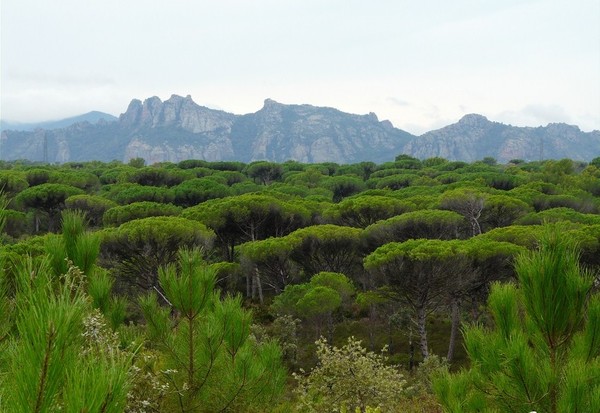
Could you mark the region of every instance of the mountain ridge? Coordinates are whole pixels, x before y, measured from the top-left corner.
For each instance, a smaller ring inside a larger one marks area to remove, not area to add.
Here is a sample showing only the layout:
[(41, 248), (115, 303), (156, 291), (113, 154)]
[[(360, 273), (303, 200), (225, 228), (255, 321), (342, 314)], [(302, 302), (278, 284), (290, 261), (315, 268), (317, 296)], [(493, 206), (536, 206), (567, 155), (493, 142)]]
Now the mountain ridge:
[(47, 129), (49, 130), (63, 128), (73, 125), (73, 124), (83, 122), (96, 123), (100, 121), (105, 121), (109, 122), (119, 120), (116, 116), (100, 111), (91, 111), (86, 113), (62, 119), (53, 120), (38, 122), (11, 122), (3, 120), (0, 120), (0, 131), (6, 130), (25, 131), (32, 131), (36, 129)]
[(467, 114), (455, 123), (417, 136), (395, 127), (387, 120), (380, 121), (375, 113), (360, 115), (345, 113), (335, 108), (314, 106), (307, 104), (284, 104), (268, 98), (257, 112), (241, 115), (197, 105), (190, 96), (173, 95), (164, 101), (155, 96), (143, 100), (133, 99), (125, 112), (111, 120), (101, 119), (94, 123), (86, 121), (55, 129), (38, 129), (31, 131), (4, 130), (0, 139), (0, 160), (25, 159), (36, 161), (60, 162), (94, 160), (109, 161), (115, 159), (125, 162), (132, 158), (143, 157), (149, 164), (157, 162), (176, 162), (187, 159), (254, 161), (265, 160), (280, 162), (291, 160), (309, 163), (325, 162), (352, 163), (363, 161), (383, 162), (393, 160), (396, 155), (404, 153), (420, 158), (443, 157), (450, 160), (474, 161), (490, 155), (502, 163), (512, 159), (536, 160), (550, 158), (567, 158), (586, 161), (600, 155), (600, 131), (583, 132), (576, 126), (559, 123), (536, 127), (518, 127), (488, 120), (484, 115)]

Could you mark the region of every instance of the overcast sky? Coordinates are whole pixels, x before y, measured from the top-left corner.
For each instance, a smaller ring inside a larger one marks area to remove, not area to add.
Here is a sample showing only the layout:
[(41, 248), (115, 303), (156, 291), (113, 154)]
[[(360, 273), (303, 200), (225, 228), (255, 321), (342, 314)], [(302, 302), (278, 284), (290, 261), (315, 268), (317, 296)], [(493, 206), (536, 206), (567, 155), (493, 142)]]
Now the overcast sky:
[(480, 113), (492, 120), (523, 126), (537, 126), (556, 121), (579, 125), (584, 130), (600, 129), (600, 0), (213, 0), (1, 0), (1, 117), (6, 120), (26, 122), (56, 119), (98, 110), (117, 115), (125, 111), (130, 100), (158, 96), (165, 101), (171, 94), (190, 95), (198, 104), (240, 114), (258, 111), (267, 97), (283, 103), (308, 103), (360, 114), (375, 112), (381, 120), (388, 119), (397, 127), (416, 134), (452, 123), (467, 113)]

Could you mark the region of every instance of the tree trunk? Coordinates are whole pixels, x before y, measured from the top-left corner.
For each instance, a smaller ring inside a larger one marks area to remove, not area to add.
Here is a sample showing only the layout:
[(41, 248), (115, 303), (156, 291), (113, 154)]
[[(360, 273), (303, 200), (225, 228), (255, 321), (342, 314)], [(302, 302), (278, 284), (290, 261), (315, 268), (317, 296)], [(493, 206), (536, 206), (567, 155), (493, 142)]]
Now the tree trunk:
[(372, 325), (373, 326), (375, 323), (375, 317), (376, 319), (375, 309), (374, 305), (370, 305), (369, 308), (369, 326), (368, 330), (369, 340), (369, 347), (371, 351), (374, 351), (375, 349), (374, 334)]
[(424, 360), (429, 356), (427, 336), (426, 325), (426, 314), (425, 307), (421, 307), (417, 309), (417, 326), (420, 338), (420, 348)]
[(415, 360), (414, 356), (415, 352), (415, 347), (411, 337), (409, 348), (409, 371), (412, 371), (415, 365)]
[(394, 350), (393, 333), (393, 323), (388, 318), (388, 348), (389, 354), (392, 354)]
[(471, 217), (472, 235), (473, 237), (481, 234), (481, 228), (477, 218), (475, 217)]
[(331, 313), (328, 313), (327, 316), (327, 333), (328, 337), (327, 338), (329, 343), (333, 343), (333, 334), (334, 330), (333, 317)]
[(246, 298), (250, 298), (251, 296), (251, 274), (248, 272), (246, 272)]
[(447, 356), (447, 361), (451, 362), (453, 358), (455, 349), (456, 340), (458, 336), (460, 323), (460, 298), (453, 298), (451, 304), (451, 328), (450, 337)]
[(263, 304), (264, 302), (263, 292), (262, 285), (258, 268), (255, 268), (255, 273), (256, 285), (258, 292), (259, 300), (260, 304)]
[(471, 315), (472, 319), (471, 322), (476, 322), (479, 320), (480, 316), (479, 303), (475, 297), (472, 302), (471, 311)]

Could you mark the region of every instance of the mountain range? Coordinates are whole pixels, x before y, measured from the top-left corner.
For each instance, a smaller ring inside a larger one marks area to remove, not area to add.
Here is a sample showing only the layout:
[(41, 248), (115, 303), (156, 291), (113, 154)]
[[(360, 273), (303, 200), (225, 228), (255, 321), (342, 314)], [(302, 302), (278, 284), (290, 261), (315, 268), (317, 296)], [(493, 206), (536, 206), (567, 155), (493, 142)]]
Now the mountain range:
[(108, 121), (115, 121), (119, 118), (109, 114), (97, 111), (92, 111), (90, 112), (76, 116), (58, 120), (32, 123), (16, 123), (0, 120), (0, 131), (7, 130), (30, 131), (37, 129), (49, 129), (47, 130), (64, 128), (76, 123), (85, 122), (95, 123), (102, 119)]
[(252, 161), (265, 160), (280, 162), (295, 160), (306, 163), (330, 162), (349, 163), (368, 161), (380, 163), (392, 160), (399, 154), (404, 153), (423, 159), (438, 156), (451, 160), (472, 161), (492, 157), (503, 163), (513, 159), (533, 160), (569, 158), (575, 160), (588, 161), (600, 155), (600, 131), (583, 132), (576, 126), (556, 123), (541, 127), (517, 127), (491, 121), (481, 115), (468, 114), (454, 124), (416, 136), (395, 127), (387, 120), (380, 121), (375, 114), (357, 115), (342, 112), (336, 109), (309, 105), (288, 105), (266, 99), (262, 108), (254, 113), (238, 115), (197, 105), (191, 98), (174, 95), (164, 101), (155, 96), (142, 101), (134, 99), (119, 118), (96, 112), (46, 125), (35, 125), (33, 131), (13, 124), (9, 130), (3, 130), (0, 139), (0, 160), (24, 159), (57, 163), (94, 160), (106, 161), (117, 160), (125, 162), (133, 158), (144, 158), (147, 164), (166, 161), (175, 162), (188, 159)]

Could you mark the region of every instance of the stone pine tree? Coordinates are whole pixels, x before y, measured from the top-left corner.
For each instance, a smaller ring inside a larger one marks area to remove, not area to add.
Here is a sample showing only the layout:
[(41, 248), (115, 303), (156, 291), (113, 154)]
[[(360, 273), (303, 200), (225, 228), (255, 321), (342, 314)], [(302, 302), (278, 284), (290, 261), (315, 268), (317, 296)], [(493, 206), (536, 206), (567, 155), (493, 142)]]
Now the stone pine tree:
[(390, 299), (405, 305), (410, 309), (420, 338), (419, 342), (421, 353), (424, 359), (429, 356), (429, 350), (427, 334), (427, 316), (441, 306), (447, 290), (454, 277), (453, 271), (463, 268), (462, 262), (456, 260), (455, 243), (449, 241), (420, 239), (407, 241), (403, 243), (389, 243), (379, 248), (365, 258), (364, 267), (375, 280), (388, 286), (386, 293)]
[(251, 314), (242, 308), (240, 298), (231, 296), (221, 299), (219, 292), (215, 290), (215, 272), (205, 265), (198, 250), (180, 250), (177, 262), (161, 269), (159, 273), (160, 284), (171, 308), (160, 306), (155, 292), (140, 301), (147, 324), (148, 342), (164, 354), (164, 365), (169, 384), (176, 391), (169, 394), (169, 406), (164, 411), (183, 412), (267, 411), (282, 391), (286, 376), (281, 360), (281, 351), (275, 342), (258, 343), (250, 337)]
[(548, 231), (542, 237), (538, 251), (522, 253), (518, 258), (515, 267), (519, 283), (495, 284), (488, 300), (488, 307), (494, 319), (494, 327), (472, 326), (464, 330), (465, 346), (471, 361), (470, 368), (455, 374), (446, 374), (434, 381), (434, 391), (447, 412), (526, 412), (530, 411), (551, 412), (600, 412), (600, 295), (593, 291), (593, 277), (580, 267), (576, 249), (571, 241), (557, 232)]

